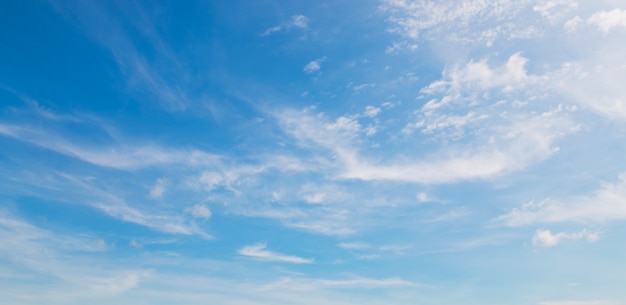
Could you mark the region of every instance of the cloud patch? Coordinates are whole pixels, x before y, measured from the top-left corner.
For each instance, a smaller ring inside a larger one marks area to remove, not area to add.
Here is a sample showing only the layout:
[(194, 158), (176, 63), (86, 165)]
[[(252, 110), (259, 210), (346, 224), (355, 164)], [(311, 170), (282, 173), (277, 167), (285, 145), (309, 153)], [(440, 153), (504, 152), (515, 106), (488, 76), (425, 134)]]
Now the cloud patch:
[(602, 223), (610, 221), (621, 220), (626, 219), (626, 173), (622, 173), (616, 182), (610, 183), (604, 183), (595, 191), (589, 195), (570, 198), (565, 200), (547, 199), (537, 202), (532, 201), (514, 209), (510, 212), (497, 218), (496, 220), (506, 225), (514, 227), (539, 223), (563, 223), (567, 222), (590, 223)]
[(546, 230), (538, 229), (533, 237), (533, 243), (535, 246), (546, 247), (552, 247), (558, 245), (561, 241), (566, 240), (586, 239), (589, 242), (593, 242), (599, 239), (599, 234), (591, 232), (584, 230), (580, 232), (572, 233), (561, 232), (553, 234), (550, 230)]
[(186, 212), (190, 214), (194, 217), (197, 218), (208, 219), (212, 216), (212, 212), (209, 209), (209, 208), (204, 205), (200, 204), (197, 204), (193, 206), (185, 209), (185, 213)]
[(304, 66), (303, 71), (308, 74), (319, 71), (321, 68), (321, 64), (327, 59), (324, 57), (317, 59), (310, 62), (306, 65)]
[(626, 10), (618, 9), (614, 9), (610, 11), (600, 11), (592, 15), (588, 20), (589, 24), (597, 26), (600, 31), (606, 34), (615, 28), (620, 27), (626, 27)]
[(243, 247), (237, 252), (241, 255), (267, 261), (286, 263), (299, 264), (312, 264), (315, 260), (300, 257), (282, 254), (266, 250), (267, 246), (265, 243), (259, 243), (252, 245)]
[(308, 29), (310, 19), (303, 15), (295, 15), (288, 21), (284, 22), (279, 25), (269, 28), (260, 35), (264, 36), (271, 35), (271, 34), (283, 31), (287, 31), (293, 29)]

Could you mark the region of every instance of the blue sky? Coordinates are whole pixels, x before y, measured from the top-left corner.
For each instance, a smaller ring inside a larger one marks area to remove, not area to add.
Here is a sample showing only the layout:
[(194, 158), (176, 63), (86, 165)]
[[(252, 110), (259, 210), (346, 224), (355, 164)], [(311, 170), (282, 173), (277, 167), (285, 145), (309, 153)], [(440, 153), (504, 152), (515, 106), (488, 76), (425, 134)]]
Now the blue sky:
[(0, 304), (335, 304), (460, 304), (624, 305), (626, 205), (626, 6), (622, 1), (530, 0), (188, 1), (29, 1), (0, 2)]

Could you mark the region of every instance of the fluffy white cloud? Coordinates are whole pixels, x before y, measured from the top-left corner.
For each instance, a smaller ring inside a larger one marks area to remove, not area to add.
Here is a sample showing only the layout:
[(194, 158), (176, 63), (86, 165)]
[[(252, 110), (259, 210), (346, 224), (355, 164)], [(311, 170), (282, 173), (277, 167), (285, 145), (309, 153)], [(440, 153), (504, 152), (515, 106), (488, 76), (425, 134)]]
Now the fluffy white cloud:
[(533, 237), (533, 244), (537, 246), (548, 247), (556, 246), (558, 244), (563, 240), (568, 239), (580, 239), (585, 238), (588, 242), (592, 242), (596, 241), (599, 237), (599, 233), (588, 232), (584, 230), (580, 232), (572, 233), (561, 232), (554, 234), (549, 230), (540, 230), (542, 229), (536, 231), (535, 235)]
[(609, 221), (620, 220), (626, 219), (626, 173), (620, 175), (618, 181), (613, 183), (604, 183), (595, 191), (590, 195), (571, 198), (564, 200), (545, 199), (539, 202), (530, 202), (523, 205), (519, 208), (515, 208), (509, 213), (498, 217), (497, 221), (505, 224), (509, 226), (519, 226), (540, 223), (578, 222), (585, 223), (590, 222), (601, 223)]
[(471, 91), (492, 89), (496, 88), (506, 92), (522, 88), (530, 82), (538, 82), (542, 77), (528, 75), (525, 67), (528, 59), (517, 53), (509, 57), (506, 63), (501, 66), (491, 68), (486, 59), (477, 62), (471, 61), (463, 67), (456, 67), (444, 71), (442, 80), (434, 82), (421, 90), (421, 93), (430, 95), (438, 93), (445, 93), (448, 98), (444, 101), (436, 103), (430, 102), (424, 106), (425, 110), (439, 107), (456, 95), (467, 90)]
[(619, 27), (626, 27), (626, 10), (618, 9), (614, 9), (610, 11), (601, 11), (594, 14), (588, 19), (588, 23), (596, 26), (604, 33), (608, 33), (613, 29)]
[(314, 262), (314, 259), (309, 259), (277, 253), (265, 249), (268, 247), (263, 243), (242, 247), (238, 252), (238, 253), (242, 255), (259, 259), (269, 261), (282, 262), (286, 263), (301, 264), (310, 264)]

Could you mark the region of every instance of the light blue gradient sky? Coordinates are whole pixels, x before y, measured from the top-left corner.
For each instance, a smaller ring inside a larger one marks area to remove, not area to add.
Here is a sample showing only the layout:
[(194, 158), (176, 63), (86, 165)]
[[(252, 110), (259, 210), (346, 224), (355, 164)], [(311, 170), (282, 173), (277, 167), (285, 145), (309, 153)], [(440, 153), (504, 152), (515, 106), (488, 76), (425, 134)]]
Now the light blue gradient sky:
[(623, 1), (529, 0), (197, 1), (26, 1), (0, 2), (0, 304), (372, 304), (486, 304), (625, 305), (626, 253), (626, 5)]

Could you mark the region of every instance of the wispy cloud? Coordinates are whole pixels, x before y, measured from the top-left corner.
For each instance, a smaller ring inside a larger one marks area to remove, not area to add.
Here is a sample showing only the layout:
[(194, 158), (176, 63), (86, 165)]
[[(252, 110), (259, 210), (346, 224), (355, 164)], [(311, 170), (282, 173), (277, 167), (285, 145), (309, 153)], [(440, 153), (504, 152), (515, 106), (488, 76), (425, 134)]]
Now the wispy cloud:
[(201, 204), (197, 204), (193, 206), (185, 209), (185, 212), (189, 213), (194, 217), (198, 218), (209, 219), (212, 215), (211, 211), (209, 210), (207, 206)]
[(0, 122), (0, 134), (25, 142), (48, 149), (55, 152), (72, 157), (100, 166), (121, 169), (134, 169), (146, 167), (173, 164), (185, 164), (190, 165), (205, 164), (214, 164), (219, 160), (218, 156), (195, 150), (186, 151), (173, 149), (167, 149), (154, 145), (139, 146), (132, 144), (121, 144), (110, 146), (91, 145), (80, 143), (66, 138), (49, 130), (44, 130), (36, 127), (8, 124)]
[(267, 261), (281, 262), (285, 263), (302, 264), (310, 264), (314, 262), (314, 260), (300, 257), (287, 255), (274, 252), (267, 250), (266, 251), (267, 245), (263, 243), (242, 247), (238, 252), (241, 255), (255, 258)]
[(546, 199), (536, 202), (532, 201), (514, 209), (510, 212), (497, 218), (496, 221), (510, 226), (520, 226), (538, 223), (586, 222), (599, 223), (626, 219), (626, 174), (621, 174), (616, 182), (610, 183), (604, 183), (590, 195), (574, 197), (561, 200), (555, 199)]
[(303, 15), (295, 15), (288, 21), (284, 22), (279, 25), (270, 28), (263, 32), (261, 36), (266, 36), (275, 33), (283, 31), (287, 31), (293, 29), (300, 29), (304, 30), (308, 28), (309, 22), (309, 18)]
[(149, 197), (152, 198), (161, 198), (163, 195), (167, 182), (164, 178), (160, 178), (158, 179), (157, 179), (155, 184), (151, 189), (149, 193)]
[(530, 0), (518, 1), (501, 0), (491, 1), (483, 1), (479, 0), (465, 1), (462, 6), (455, 1), (421, 1), (399, 0), (384, 0), (381, 8), (389, 14), (389, 19), (394, 25), (391, 30), (414, 39), (420, 38), (429, 39), (440, 38), (457, 41), (462, 40), (473, 43), (480, 42), (491, 44), (496, 39), (501, 37), (510, 38), (518, 36), (520, 32), (528, 31), (527, 22), (514, 23), (505, 28), (498, 25), (504, 22), (517, 19), (528, 6), (535, 2)]
[(326, 286), (335, 287), (346, 287), (353, 286), (365, 288), (388, 287), (396, 286), (403, 287), (401, 286), (410, 287), (426, 287), (423, 285), (408, 281), (397, 278), (379, 279), (357, 278), (354, 279), (346, 280), (320, 280), (319, 283)]
[[(179, 111), (187, 109), (191, 104), (185, 85), (184, 76), (189, 73), (183, 70), (175, 54), (160, 37), (156, 28), (148, 13), (137, 4), (129, 3), (116, 7), (102, 3), (69, 2), (50, 0), (54, 7), (70, 20), (77, 22), (81, 30), (111, 53), (120, 71), (126, 79), (126, 83), (129, 89), (140, 94), (144, 94), (157, 101), (166, 109), (172, 111)], [(158, 64), (149, 59), (127, 32), (124, 28), (133, 28), (150, 43), (144, 46), (159, 54), (164, 63)], [(138, 17), (126, 23), (118, 16), (128, 13)]]
[(371, 245), (366, 243), (360, 242), (344, 242), (337, 244), (338, 247), (343, 249), (358, 250), (367, 249), (372, 247)]
[(188, 223), (179, 211), (172, 211), (165, 209), (159, 209), (152, 204), (148, 206), (139, 202), (129, 204), (125, 198), (121, 197), (115, 192), (110, 191), (106, 185), (98, 184), (103, 182), (93, 177), (87, 177), (54, 171), (50, 172), (40, 168), (36, 175), (17, 175), (13, 177), (12, 181), (37, 190), (37, 192), (30, 194), (37, 197), (61, 202), (67, 204), (79, 204), (88, 206), (109, 216), (122, 221), (143, 226), (155, 231), (169, 234), (196, 235), (206, 239), (212, 239), (213, 237), (199, 228), (193, 223)]
[[(138, 285), (140, 279), (145, 278), (149, 272), (145, 270), (117, 268), (109, 269), (89, 264), (80, 253), (86, 251), (105, 251), (102, 246), (103, 240), (85, 235), (81, 237), (56, 234), (33, 225), (6, 211), (0, 211), (0, 237), (4, 241), (0, 247), (3, 257), (17, 270), (31, 281), (40, 282), (44, 279), (52, 279), (51, 283), (43, 280), (48, 285), (57, 289), (64, 287), (74, 289), (73, 294), (77, 295), (83, 292), (87, 295), (94, 296), (110, 296), (130, 290)], [(23, 289), (17, 281), (12, 281), (3, 274), (0, 279), (8, 287), (15, 289)], [(68, 263), (66, 258), (69, 253), (73, 256), (72, 263)]]
[[(626, 80), (626, 66), (617, 63), (623, 61), (624, 55), (614, 47), (605, 48), (599, 47), (593, 51), (593, 56), (578, 61), (566, 62), (558, 69), (550, 73), (552, 87), (561, 94), (582, 106), (586, 110), (590, 110), (602, 116), (615, 120), (622, 121), (626, 120), (626, 102), (624, 98), (626, 90), (621, 84)], [(626, 44), (620, 43), (620, 48)]]
[(621, 303), (619, 302), (607, 300), (570, 300), (568, 301), (547, 301), (539, 303), (541, 305), (617, 305)]

